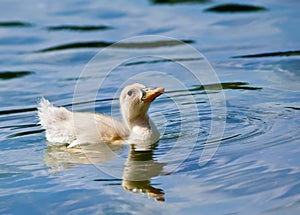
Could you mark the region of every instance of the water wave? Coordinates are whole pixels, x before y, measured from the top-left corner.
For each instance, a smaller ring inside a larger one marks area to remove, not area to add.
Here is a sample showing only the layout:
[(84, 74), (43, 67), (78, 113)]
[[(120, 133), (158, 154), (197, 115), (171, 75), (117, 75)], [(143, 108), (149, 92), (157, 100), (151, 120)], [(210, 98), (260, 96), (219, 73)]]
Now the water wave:
[(185, 43), (191, 43), (195, 42), (191, 40), (186, 40), (178, 41), (172, 40), (168, 41), (167, 40), (163, 41), (144, 42), (126, 43), (118, 43), (102, 41), (95, 41), (81, 42), (77, 42), (59, 45), (43, 49), (36, 51), (38, 53), (49, 52), (65, 50), (73, 49), (92, 48), (102, 48), (110, 46), (111, 48), (128, 49), (145, 49), (163, 47), (168, 46), (166, 47), (173, 46), (182, 45)]

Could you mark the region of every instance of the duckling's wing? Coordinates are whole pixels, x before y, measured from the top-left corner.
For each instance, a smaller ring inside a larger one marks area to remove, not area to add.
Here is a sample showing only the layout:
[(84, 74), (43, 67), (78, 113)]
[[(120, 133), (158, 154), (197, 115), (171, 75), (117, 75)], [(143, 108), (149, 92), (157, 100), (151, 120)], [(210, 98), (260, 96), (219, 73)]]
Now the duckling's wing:
[(113, 142), (113, 141), (124, 140), (129, 136), (129, 131), (125, 125), (120, 121), (116, 119), (109, 116), (104, 115), (100, 114), (95, 114), (95, 116), (94, 116), (97, 123), (97, 129), (99, 133), (102, 137), (105, 140)]
[(56, 143), (67, 143), (69, 144), (68, 148), (74, 147), (83, 144), (95, 144), (101, 142), (111, 142), (123, 140), (129, 136), (129, 132), (125, 125), (121, 122), (111, 117), (100, 114), (91, 113), (87, 112), (84, 113), (80, 112), (72, 112), (63, 107), (56, 107), (51, 104), (47, 99), (42, 98), (39, 104), (38, 109), (38, 115), (40, 120), (40, 124), (46, 129), (46, 137), (49, 142)]
[(73, 120), (74, 131), (76, 138), (68, 147), (69, 148), (77, 146), (81, 144), (96, 144), (102, 142), (112, 142), (116, 141), (123, 140), (127, 137), (129, 133), (125, 126), (124, 126), (122, 122), (111, 117), (100, 114), (91, 113), (87, 112), (73, 112)]

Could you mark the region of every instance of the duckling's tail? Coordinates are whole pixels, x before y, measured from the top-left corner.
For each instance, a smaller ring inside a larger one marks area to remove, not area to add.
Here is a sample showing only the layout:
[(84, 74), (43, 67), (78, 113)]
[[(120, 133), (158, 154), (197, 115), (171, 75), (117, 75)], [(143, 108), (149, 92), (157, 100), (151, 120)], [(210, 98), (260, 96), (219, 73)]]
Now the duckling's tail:
[(73, 121), (73, 117), (72, 112), (68, 111), (66, 108), (62, 107), (56, 107), (52, 105), (49, 101), (42, 97), (38, 105), (38, 110), (39, 124), (43, 126), (46, 130), (46, 137), (48, 141), (53, 142), (62, 143), (66, 143), (74, 141), (75, 138), (73, 126), (71, 122)]

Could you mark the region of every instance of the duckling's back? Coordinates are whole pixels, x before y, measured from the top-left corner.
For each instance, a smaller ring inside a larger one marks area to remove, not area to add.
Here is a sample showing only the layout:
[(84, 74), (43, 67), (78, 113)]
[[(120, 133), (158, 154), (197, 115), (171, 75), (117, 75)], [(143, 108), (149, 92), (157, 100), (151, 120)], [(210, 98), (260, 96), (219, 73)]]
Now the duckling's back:
[(39, 104), (38, 109), (38, 115), (40, 119), (40, 123), (46, 130), (46, 137), (49, 142), (56, 143), (65, 143), (69, 144), (68, 148), (77, 146), (80, 144), (95, 144), (101, 142), (116, 142), (124, 140), (128, 137), (129, 132), (122, 122), (111, 117), (99, 114), (86, 112), (72, 112), (63, 107), (56, 107), (51, 104), (47, 99), (42, 98)]

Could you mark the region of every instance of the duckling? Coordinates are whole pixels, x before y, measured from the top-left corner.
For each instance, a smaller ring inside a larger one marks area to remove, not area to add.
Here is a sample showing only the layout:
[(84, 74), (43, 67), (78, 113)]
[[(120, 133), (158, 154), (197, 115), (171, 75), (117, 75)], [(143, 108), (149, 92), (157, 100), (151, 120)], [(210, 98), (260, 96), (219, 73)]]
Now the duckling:
[(84, 112), (72, 112), (63, 107), (55, 107), (47, 100), (42, 98), (38, 106), (38, 116), (40, 120), (40, 124), (45, 128), (47, 141), (55, 143), (66, 143), (68, 148), (76, 147), (82, 144), (113, 143), (126, 142), (130, 144), (152, 144), (158, 141), (160, 137), (159, 132), (147, 113), (152, 102), (159, 96), (164, 93), (164, 88), (157, 88), (152, 90), (141, 84), (135, 83), (124, 88), (120, 95), (120, 110), (123, 120), (121, 121), (112, 117), (96, 113)]

